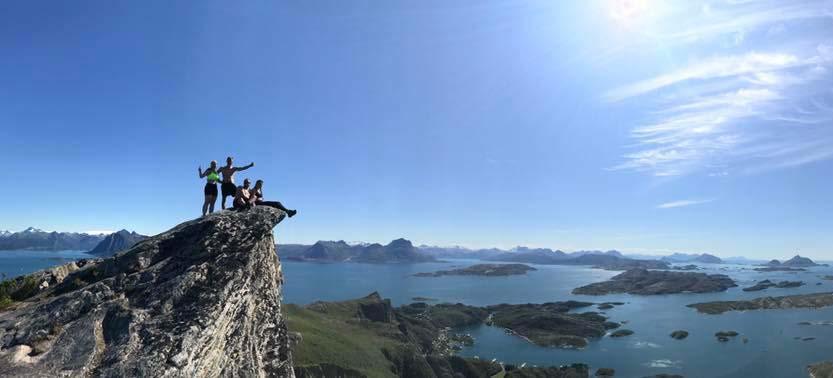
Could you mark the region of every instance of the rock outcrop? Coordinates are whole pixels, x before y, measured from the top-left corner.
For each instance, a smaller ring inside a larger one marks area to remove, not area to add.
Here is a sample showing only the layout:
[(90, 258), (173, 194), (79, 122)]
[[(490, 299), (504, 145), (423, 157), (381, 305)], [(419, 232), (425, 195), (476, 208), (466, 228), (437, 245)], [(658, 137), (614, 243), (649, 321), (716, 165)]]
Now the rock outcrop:
[(281, 306), (283, 278), (272, 232), (275, 225), (283, 219), (284, 213), (265, 207), (259, 207), (247, 212), (221, 212), (181, 224), (168, 231), (146, 240), (128, 251), (110, 258), (87, 264), (67, 274), (62, 280), (0, 313), (0, 376), (153, 376), (160, 377), (269, 376), (294, 377), (288, 337)]
[(701, 293), (725, 291), (729, 288), (737, 286), (732, 279), (725, 275), (684, 272), (660, 271), (651, 271), (643, 269), (633, 269), (613, 277), (608, 281), (595, 283), (574, 289), (572, 294), (589, 295), (602, 295), (614, 293), (625, 293), (639, 295), (653, 295), (683, 293), (684, 292)]
[(684, 330), (679, 330), (672, 332), (670, 335), (670, 337), (677, 340), (681, 340), (685, 339), (689, 336), (689, 332)]
[(829, 362), (821, 362), (808, 366), (808, 373), (811, 378), (833, 378), (833, 363)]

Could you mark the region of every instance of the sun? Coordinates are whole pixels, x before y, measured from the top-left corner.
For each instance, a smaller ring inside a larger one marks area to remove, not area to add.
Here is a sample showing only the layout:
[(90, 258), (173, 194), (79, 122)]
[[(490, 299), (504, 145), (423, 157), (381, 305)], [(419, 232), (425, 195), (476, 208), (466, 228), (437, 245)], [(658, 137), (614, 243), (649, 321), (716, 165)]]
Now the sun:
[(610, 16), (618, 23), (626, 27), (630, 27), (643, 20), (650, 15), (652, 7), (649, 0), (610, 0)]

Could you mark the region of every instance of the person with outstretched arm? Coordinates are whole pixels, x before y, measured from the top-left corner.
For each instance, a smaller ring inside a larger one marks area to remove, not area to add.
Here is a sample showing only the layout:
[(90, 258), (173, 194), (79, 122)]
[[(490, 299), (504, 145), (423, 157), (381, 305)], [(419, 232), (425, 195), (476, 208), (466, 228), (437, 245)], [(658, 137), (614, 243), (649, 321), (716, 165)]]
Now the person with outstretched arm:
[(226, 161), (226, 165), (218, 170), (222, 175), (222, 183), (221, 187), (222, 197), (221, 205), (222, 209), (226, 209), (226, 198), (229, 197), (235, 198), (237, 192), (237, 188), (234, 183), (234, 173), (245, 170), (252, 167), (256, 164), (253, 162), (246, 166), (238, 167), (233, 166), (233, 158), (229, 156)]
[(204, 216), (208, 213), (213, 213), (218, 193), (217, 183), (220, 181), (220, 177), (217, 171), (217, 161), (212, 160), (208, 168), (204, 172), (200, 166), (198, 170), (199, 177), (207, 179), (204, 189), (204, 203), (202, 207), (202, 215)]
[(281, 202), (277, 201), (264, 201), (262, 189), (263, 185), (263, 180), (257, 180), (255, 186), (250, 192), (250, 196), (253, 202), (257, 206), (267, 206), (276, 208), (286, 212), (289, 217), (292, 217), (297, 214), (297, 210), (287, 209)]

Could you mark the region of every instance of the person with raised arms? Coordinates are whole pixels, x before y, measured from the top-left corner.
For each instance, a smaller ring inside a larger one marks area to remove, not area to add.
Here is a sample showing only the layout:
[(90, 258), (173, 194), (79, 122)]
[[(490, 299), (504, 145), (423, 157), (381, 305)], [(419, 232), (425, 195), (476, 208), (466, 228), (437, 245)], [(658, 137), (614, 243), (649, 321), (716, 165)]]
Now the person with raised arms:
[(228, 197), (236, 198), (237, 188), (234, 183), (234, 173), (245, 170), (252, 167), (256, 164), (253, 162), (246, 166), (238, 167), (233, 166), (233, 158), (229, 156), (226, 161), (226, 165), (218, 170), (222, 175), (222, 186), (221, 184), (222, 199), (221, 203), (222, 209), (225, 209), (226, 199)]
[(217, 184), (220, 180), (220, 176), (217, 172), (217, 162), (213, 159), (208, 167), (204, 172), (200, 166), (198, 169), (199, 178), (206, 178), (207, 181), (204, 187), (204, 203), (202, 207), (202, 215), (204, 216), (208, 213), (213, 213), (215, 203), (217, 198), (218, 192)]

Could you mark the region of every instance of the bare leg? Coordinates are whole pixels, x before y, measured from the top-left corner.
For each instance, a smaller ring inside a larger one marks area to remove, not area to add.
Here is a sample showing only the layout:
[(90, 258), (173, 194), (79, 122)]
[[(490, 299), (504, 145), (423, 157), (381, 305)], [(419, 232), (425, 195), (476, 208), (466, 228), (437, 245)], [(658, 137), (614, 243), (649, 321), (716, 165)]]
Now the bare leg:
[(256, 205), (261, 206), (267, 206), (271, 207), (276, 208), (285, 212), (291, 217), (295, 215), (298, 212), (295, 210), (287, 209), (281, 202), (277, 201), (256, 201)]
[(217, 197), (215, 196), (209, 196), (211, 197), (207, 198), (208, 204), (208, 212), (209, 214), (214, 212), (214, 208), (216, 201)]
[(224, 211), (226, 207), (226, 199), (228, 196), (226, 195), (224, 195), (222, 196), (221, 207)]

